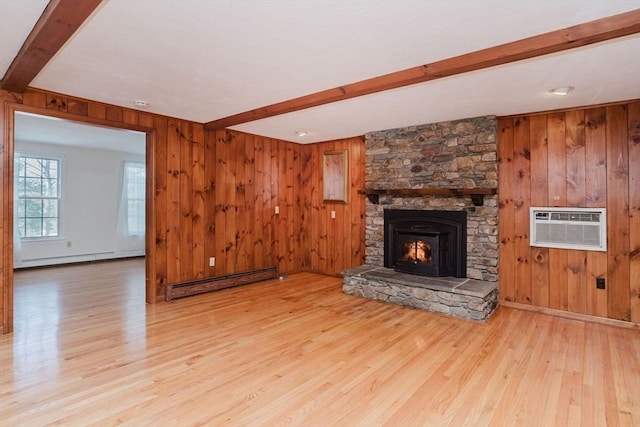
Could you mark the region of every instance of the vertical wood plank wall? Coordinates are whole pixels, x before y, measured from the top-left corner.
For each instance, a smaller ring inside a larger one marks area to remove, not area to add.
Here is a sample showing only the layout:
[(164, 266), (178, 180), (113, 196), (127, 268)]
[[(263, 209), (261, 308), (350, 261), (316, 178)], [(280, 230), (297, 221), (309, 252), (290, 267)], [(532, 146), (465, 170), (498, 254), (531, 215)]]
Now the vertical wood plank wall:
[[(146, 155), (153, 187), (148, 197), (154, 197), (153, 228), (154, 237), (147, 249), (147, 265), (154, 292), (148, 299), (150, 303), (162, 297), (165, 284), (231, 273), (273, 265), (282, 273), (310, 270), (331, 274), (364, 263), (364, 196), (356, 194), (364, 183), (364, 142), (362, 137), (316, 144), (303, 145), (232, 131), (205, 132), (202, 124), (30, 89), (20, 96), (0, 90), (0, 106), (8, 102), (63, 113), (68, 119), (87, 120), (109, 126), (127, 124), (147, 129), (154, 134), (154, 151)], [(322, 185), (321, 158), (323, 151), (349, 149), (349, 203), (328, 205), (322, 202)], [(0, 315), (4, 332), (11, 331), (11, 299), (12, 267), (6, 257), (12, 234), (9, 228), (9, 208), (12, 196), (7, 189), (10, 171), (3, 169), (0, 175), (2, 194), (0, 235), (4, 258), (0, 275)], [(1, 168), (6, 167), (6, 119), (4, 109), (0, 119)], [(214, 268), (208, 265), (211, 256), (216, 258)], [(330, 219), (330, 210), (336, 210), (336, 219)], [(280, 214), (275, 216), (275, 206), (280, 206)]]
[[(640, 100), (628, 103), (551, 113), (500, 118), (498, 130), (500, 229), (500, 290), (501, 300), (640, 323)], [(530, 206), (591, 207), (607, 207), (608, 251), (604, 252), (537, 248), (529, 246), (529, 210)], [(595, 277), (605, 277), (606, 290), (595, 289)]]

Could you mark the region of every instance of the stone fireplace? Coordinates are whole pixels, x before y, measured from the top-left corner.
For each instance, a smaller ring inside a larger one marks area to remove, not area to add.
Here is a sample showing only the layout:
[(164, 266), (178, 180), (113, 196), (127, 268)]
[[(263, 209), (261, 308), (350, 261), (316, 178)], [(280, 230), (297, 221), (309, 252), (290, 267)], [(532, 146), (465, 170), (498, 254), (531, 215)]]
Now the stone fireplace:
[[(496, 130), (498, 125), (494, 116), (469, 119), (374, 132), (366, 135), (365, 188), (381, 194), (366, 201), (366, 264), (344, 272), (344, 292), (350, 294), (477, 320), (485, 320), (495, 308), (497, 301), (498, 254), (497, 164)], [(491, 189), (480, 201), (461, 190), (472, 190)], [(424, 214), (435, 218), (425, 223), (414, 219)], [(463, 225), (451, 226), (454, 217), (464, 217)], [(399, 233), (388, 242), (390, 232)], [(386, 224), (385, 219), (393, 221), (393, 225)], [(385, 244), (392, 247), (385, 252)], [(404, 258), (398, 262), (394, 257)]]

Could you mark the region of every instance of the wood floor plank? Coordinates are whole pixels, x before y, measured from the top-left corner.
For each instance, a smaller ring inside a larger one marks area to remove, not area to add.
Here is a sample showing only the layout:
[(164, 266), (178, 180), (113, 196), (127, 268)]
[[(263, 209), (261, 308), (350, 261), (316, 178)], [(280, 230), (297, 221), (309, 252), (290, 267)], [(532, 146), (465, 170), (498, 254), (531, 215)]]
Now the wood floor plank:
[(144, 259), (20, 271), (15, 274), (15, 333), (0, 337), (0, 426), (62, 425), (66, 426), (265, 425), (319, 426), (510, 425), (640, 425), (640, 330), (620, 328), (502, 307), (484, 324), (344, 295), (339, 278), (307, 273), (292, 274), (287, 280), (273, 280), (153, 305), (144, 305)]

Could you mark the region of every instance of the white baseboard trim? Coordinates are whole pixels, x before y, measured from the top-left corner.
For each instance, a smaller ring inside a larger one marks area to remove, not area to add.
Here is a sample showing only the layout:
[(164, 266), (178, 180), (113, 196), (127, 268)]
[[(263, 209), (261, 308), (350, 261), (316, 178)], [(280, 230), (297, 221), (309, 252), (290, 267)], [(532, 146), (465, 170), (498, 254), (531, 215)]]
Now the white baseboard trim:
[(77, 263), (95, 261), (145, 256), (144, 250), (142, 251), (132, 251), (112, 252), (91, 254), (87, 254), (71, 256), (55, 257), (35, 259), (24, 260), (14, 263), (14, 268), (21, 268), (38, 267)]

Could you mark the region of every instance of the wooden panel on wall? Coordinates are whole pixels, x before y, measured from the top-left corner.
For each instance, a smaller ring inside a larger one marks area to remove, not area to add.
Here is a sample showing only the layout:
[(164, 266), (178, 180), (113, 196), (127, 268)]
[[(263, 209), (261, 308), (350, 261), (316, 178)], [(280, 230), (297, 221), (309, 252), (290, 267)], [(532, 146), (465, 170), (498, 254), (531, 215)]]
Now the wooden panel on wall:
[(607, 250), (608, 258), (608, 311), (609, 317), (622, 320), (630, 320), (630, 298), (629, 255), (629, 182), (627, 105), (618, 105), (606, 107), (607, 172), (607, 194), (608, 232), (609, 237)]
[(640, 323), (640, 102), (629, 103), (628, 114), (628, 131), (629, 169), (629, 182), (630, 234), (630, 245), (629, 249), (630, 259), (630, 310), (631, 322)]
[[(587, 171), (585, 187), (585, 207), (606, 207), (606, 187), (607, 183), (606, 152), (606, 127), (605, 118), (606, 110), (602, 107), (585, 109), (585, 170)], [(589, 252), (587, 259), (587, 278), (586, 293), (587, 305), (586, 310), (587, 314), (603, 317), (607, 317), (607, 303), (608, 295), (606, 289), (597, 289), (594, 285), (596, 278), (603, 277), (606, 281), (607, 275), (607, 254), (603, 252)]]
[[(548, 202), (548, 166), (547, 133), (547, 117), (543, 115), (539, 115), (530, 117), (530, 134), (531, 156), (530, 164), (531, 170), (531, 206), (546, 206)], [(549, 307), (549, 249), (540, 247), (531, 247), (531, 278), (532, 298), (531, 303), (536, 306), (545, 307)]]
[[(566, 111), (565, 118), (566, 180), (566, 206), (585, 207), (585, 142), (584, 119), (584, 110)], [(567, 251), (567, 309), (572, 312), (581, 313), (586, 313), (586, 297), (587, 255), (586, 251)]]
[(207, 233), (206, 228), (206, 213), (207, 207), (205, 203), (205, 197), (207, 189), (205, 148), (204, 129), (200, 124), (193, 124), (191, 147), (192, 145), (192, 201), (191, 199), (192, 207), (191, 221), (193, 253), (192, 258), (192, 277), (196, 279), (205, 277), (206, 266), (208, 266), (208, 257), (205, 261), (205, 245)]
[(168, 175), (167, 168), (168, 162), (168, 122), (166, 118), (162, 117), (154, 117), (155, 139), (156, 172), (154, 173), (156, 185), (155, 192), (155, 221), (156, 225), (155, 236), (155, 241), (156, 253), (155, 260), (157, 295), (163, 295), (164, 291), (164, 286), (168, 283), (167, 270), (167, 236), (168, 224), (167, 220), (168, 210), (167, 187)]
[(515, 119), (509, 118), (498, 120), (498, 168), (500, 183), (498, 195), (499, 207), (499, 235), (500, 243), (499, 248), (501, 254), (509, 254), (509, 256), (501, 256), (499, 271), (500, 295), (503, 300), (511, 302), (515, 301), (515, 237), (513, 189), (513, 179), (514, 135), (513, 128)]
[(515, 301), (521, 303), (531, 303), (531, 262), (531, 249), (529, 239), (530, 174), (530, 130), (528, 117), (522, 117), (514, 120), (513, 185), (515, 256), (515, 281), (518, 285), (515, 290)]
[(0, 266), (0, 335), (11, 332), (13, 328), (13, 256), (6, 256), (13, 253), (13, 245), (12, 241), (13, 229), (11, 220), (13, 213), (11, 208), (13, 196), (13, 192), (10, 183), (13, 178), (12, 157), (10, 153), (14, 150), (10, 143), (11, 139), (7, 137), (14, 131), (8, 124), (12, 123), (9, 110), (5, 108), (5, 103), (12, 102), (19, 103), (21, 100), (19, 95), (0, 90), (0, 104), (3, 108), (0, 112), (0, 187), (2, 204), (0, 208), (0, 245), (3, 251), (3, 257)]
[[(531, 305), (634, 322), (640, 321), (640, 256), (640, 169), (634, 166), (640, 164), (640, 101), (605, 106), (499, 119), (500, 129), (508, 128), (509, 123), (520, 123), (529, 119), (529, 134), (515, 130), (513, 134), (501, 130), (499, 136), (500, 179), (499, 183), (500, 219), (500, 289), (501, 300), (528, 303), (522, 297), (531, 293)], [(529, 206), (594, 207), (606, 207), (608, 218), (608, 252), (533, 248), (531, 268), (521, 261), (524, 247), (510, 249), (506, 243), (511, 235), (511, 223), (517, 229), (517, 214), (513, 217), (508, 208), (510, 198), (516, 202), (523, 199), (527, 210)], [(522, 151), (529, 143), (531, 148), (530, 170), (520, 170)], [(520, 188), (529, 173), (531, 193), (529, 201), (522, 197), (528, 190)], [(596, 278), (605, 278), (606, 290), (596, 289)], [(501, 160), (514, 158), (513, 171), (509, 171), (509, 163)]]

